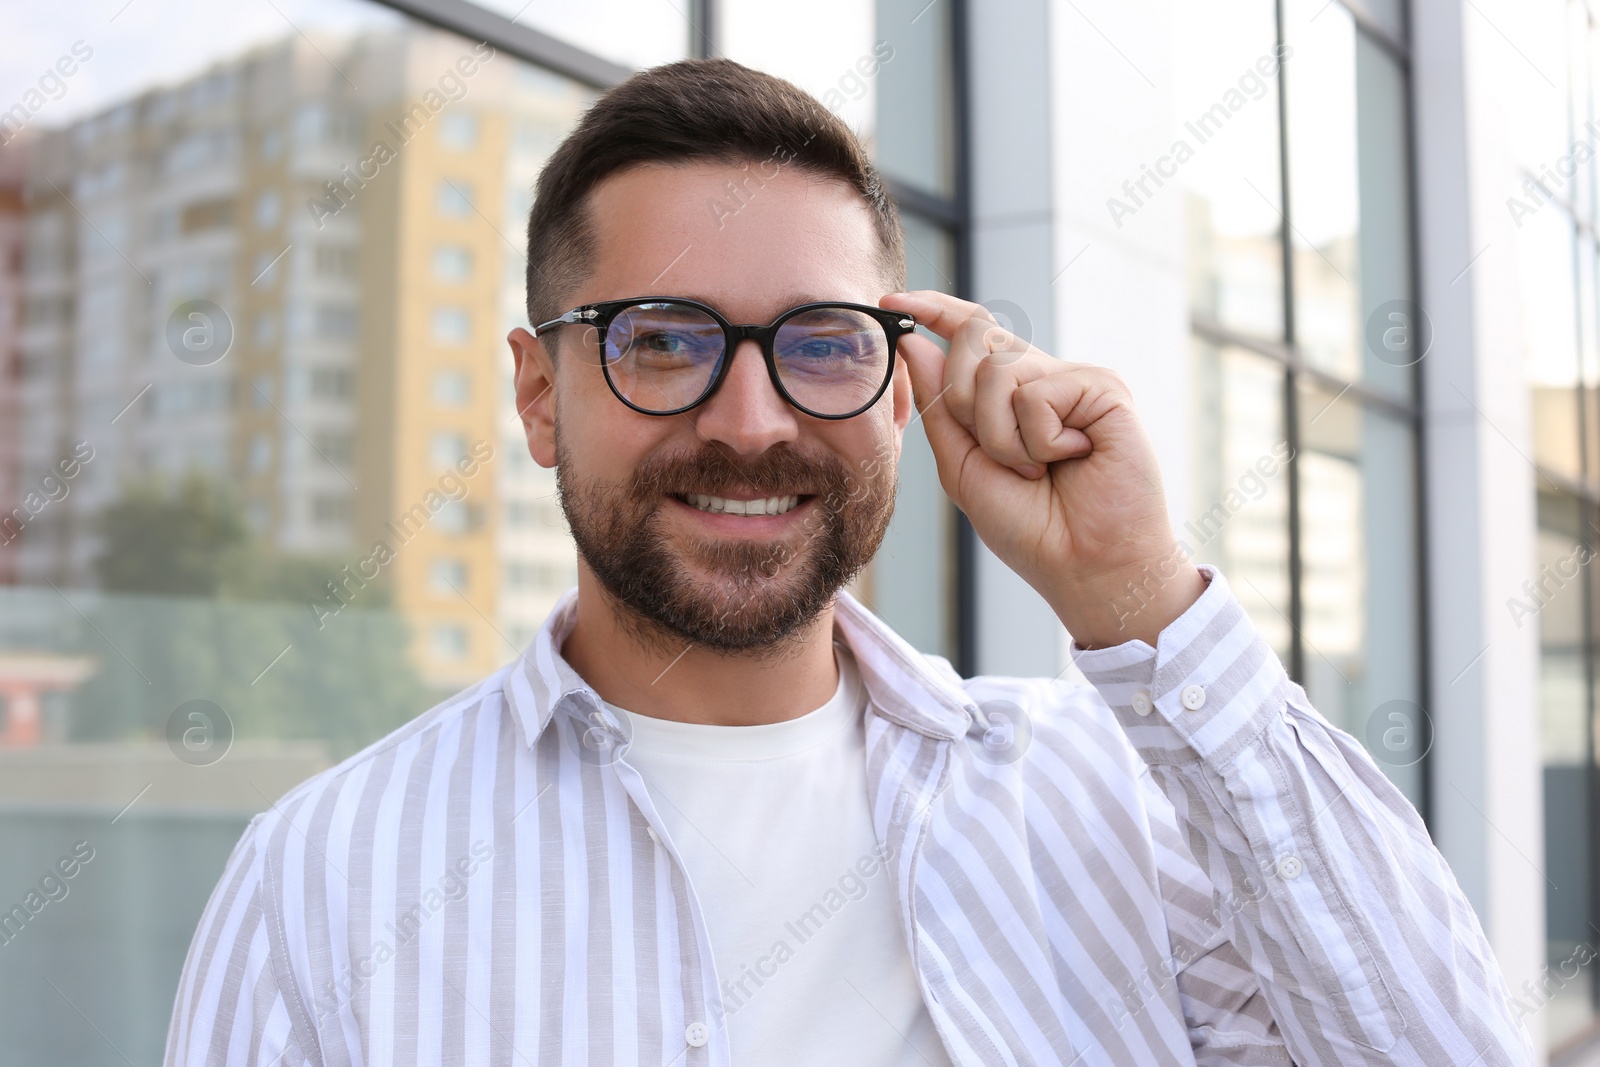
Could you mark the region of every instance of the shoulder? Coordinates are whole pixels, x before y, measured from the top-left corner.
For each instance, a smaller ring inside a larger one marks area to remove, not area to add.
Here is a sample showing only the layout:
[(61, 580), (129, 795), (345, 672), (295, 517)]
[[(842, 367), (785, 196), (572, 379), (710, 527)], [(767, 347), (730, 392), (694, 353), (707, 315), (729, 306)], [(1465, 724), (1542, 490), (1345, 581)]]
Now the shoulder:
[(412, 763), (414, 778), (418, 753), (430, 751), (429, 761), (457, 758), (458, 741), (468, 730), (501, 714), (508, 665), (449, 697), (363, 749), (293, 787), (252, 819), (239, 845), (263, 854), (265, 873), (280, 869), (286, 852), (303, 852), (305, 857), (327, 859), (318, 842), (331, 834), (346, 839), (357, 827), (357, 820), (372, 820), (374, 806), (358, 802), (375, 772), (391, 777), (397, 762)]

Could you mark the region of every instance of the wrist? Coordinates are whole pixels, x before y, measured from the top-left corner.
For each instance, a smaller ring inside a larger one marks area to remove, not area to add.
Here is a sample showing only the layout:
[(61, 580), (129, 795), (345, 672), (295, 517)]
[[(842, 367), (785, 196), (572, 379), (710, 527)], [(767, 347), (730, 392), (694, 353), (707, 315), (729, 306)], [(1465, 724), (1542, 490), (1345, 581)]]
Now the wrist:
[(1079, 647), (1086, 650), (1110, 647), (1139, 639), (1154, 648), (1162, 631), (1192, 606), (1206, 589), (1207, 579), (1182, 550), (1175, 546), (1165, 555), (1131, 566), (1082, 578), (1065, 584), (1050, 604)]

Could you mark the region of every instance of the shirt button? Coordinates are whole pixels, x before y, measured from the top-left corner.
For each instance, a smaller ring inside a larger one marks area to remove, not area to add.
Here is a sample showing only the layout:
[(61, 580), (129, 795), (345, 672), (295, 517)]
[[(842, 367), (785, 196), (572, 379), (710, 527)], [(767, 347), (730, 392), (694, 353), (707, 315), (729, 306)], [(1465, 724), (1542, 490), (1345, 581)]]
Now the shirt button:
[(709, 1035), (708, 1028), (702, 1022), (693, 1022), (687, 1026), (685, 1033), (685, 1039), (691, 1047), (700, 1047), (705, 1045)]
[(1299, 876), (1303, 870), (1303, 864), (1296, 856), (1290, 855), (1281, 860), (1277, 867), (1278, 875), (1287, 880), (1291, 880)]
[(1191, 711), (1197, 710), (1204, 706), (1206, 699), (1206, 694), (1204, 688), (1197, 684), (1191, 684), (1183, 689), (1181, 696), (1181, 701), (1184, 707)]
[(660, 843), (660, 839), (657, 833), (653, 827), (647, 825), (647, 833), (650, 838), (658, 844)]
[(1140, 689), (1133, 694), (1132, 701), (1133, 710), (1140, 716), (1146, 716), (1151, 713), (1153, 706), (1151, 699), (1147, 691)]

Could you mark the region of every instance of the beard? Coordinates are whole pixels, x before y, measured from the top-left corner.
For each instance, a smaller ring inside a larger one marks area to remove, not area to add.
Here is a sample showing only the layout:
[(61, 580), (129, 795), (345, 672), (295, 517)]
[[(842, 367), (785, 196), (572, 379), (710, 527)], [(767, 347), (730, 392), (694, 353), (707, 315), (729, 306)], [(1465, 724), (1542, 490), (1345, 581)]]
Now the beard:
[[(743, 464), (708, 441), (698, 450), (649, 456), (622, 485), (581, 477), (557, 424), (555, 439), (558, 495), (579, 554), (619, 610), (619, 622), (641, 646), (671, 655), (686, 641), (724, 653), (776, 658), (800, 643), (803, 630), (833, 603), (838, 591), (864, 568), (879, 549), (893, 511), (898, 478), (894, 464), (872, 461), (873, 477), (856, 477), (839, 457), (824, 453), (803, 455), (782, 442), (762, 454), (754, 464)], [(754, 492), (762, 496), (813, 496), (812, 506), (797, 527), (772, 540), (691, 536), (675, 549), (663, 527), (668, 497), (689, 493), (721, 494)], [(709, 577), (698, 578), (690, 564)]]

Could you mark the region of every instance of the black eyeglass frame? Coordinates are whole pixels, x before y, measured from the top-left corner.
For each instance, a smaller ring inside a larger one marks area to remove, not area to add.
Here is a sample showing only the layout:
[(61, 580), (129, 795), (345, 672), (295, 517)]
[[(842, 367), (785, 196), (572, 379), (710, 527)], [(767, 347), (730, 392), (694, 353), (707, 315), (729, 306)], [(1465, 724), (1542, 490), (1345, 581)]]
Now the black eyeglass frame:
[[(917, 324), (913, 316), (874, 306), (835, 301), (810, 302), (787, 310), (769, 325), (733, 324), (711, 306), (693, 299), (673, 296), (649, 296), (584, 304), (533, 328), (536, 338), (545, 330), (570, 323), (595, 326), (602, 370), (614, 396), (631, 409), (647, 415), (671, 416), (685, 413), (712, 397), (724, 380), (739, 345), (749, 338), (758, 342), (772, 382), (784, 401), (811, 417), (834, 421), (857, 417), (879, 401), (892, 379), (899, 339), (915, 330)], [(642, 408), (623, 395), (611, 376), (605, 352), (605, 338), (611, 322), (626, 308), (653, 303), (669, 303), (688, 306), (707, 313), (722, 329), (726, 348), (706, 389), (694, 401), (671, 411), (656, 411)], [(883, 327), (890, 348), (884, 378), (868, 402), (847, 414), (829, 415), (812, 411), (790, 395), (781, 381), (773, 348), (777, 331), (794, 316), (819, 309), (846, 309), (867, 314)]]

